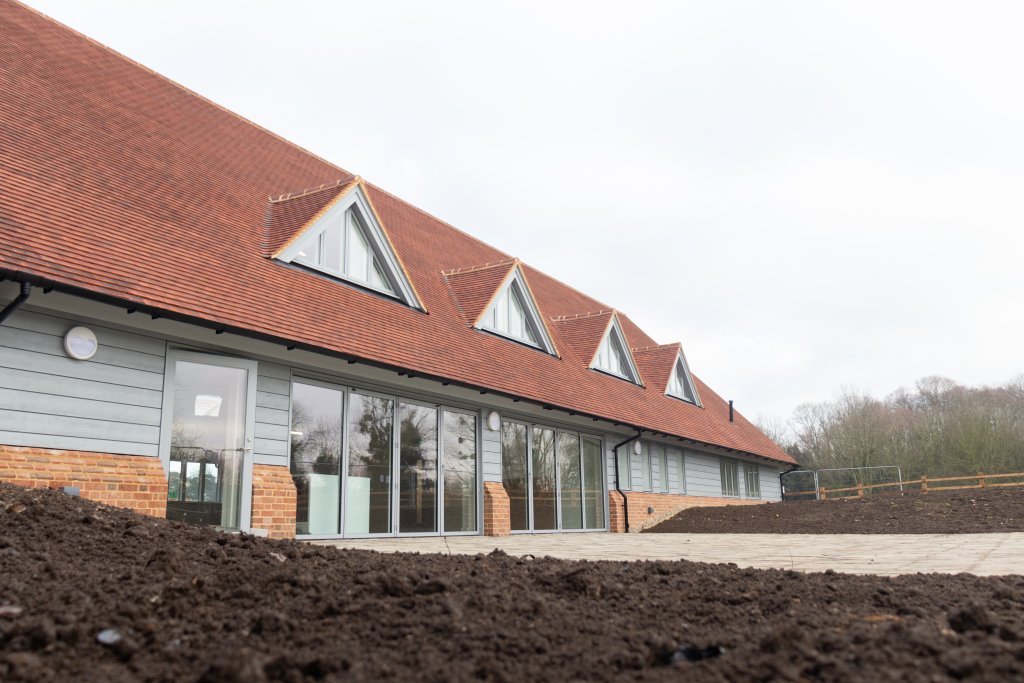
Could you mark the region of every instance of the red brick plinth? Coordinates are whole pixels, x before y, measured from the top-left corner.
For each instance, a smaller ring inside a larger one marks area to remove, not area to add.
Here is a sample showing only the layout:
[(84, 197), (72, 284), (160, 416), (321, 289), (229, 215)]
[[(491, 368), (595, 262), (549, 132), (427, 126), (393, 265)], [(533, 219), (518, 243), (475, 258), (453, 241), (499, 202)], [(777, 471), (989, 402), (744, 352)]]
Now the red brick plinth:
[(510, 536), (510, 507), (509, 498), (502, 484), (497, 482), (484, 482), (484, 534), (488, 536)]
[(288, 467), (253, 464), (253, 482), (251, 528), (256, 529), (265, 529), (270, 538), (294, 538), (296, 522), (296, 490)]
[[(654, 525), (674, 515), (682, 510), (693, 507), (712, 507), (732, 505), (749, 505), (767, 503), (763, 500), (715, 497), (707, 497), (626, 491), (621, 494), (613, 489), (609, 494), (609, 516), (610, 522), (609, 531), (622, 534), (625, 530), (623, 494), (628, 505), (630, 532), (636, 532)], [(653, 512), (648, 512), (648, 508), (653, 508)]]
[(160, 517), (166, 516), (167, 483), (159, 458), (144, 456), (124, 455), (0, 445), (0, 480), (25, 487), (42, 488), (78, 487), (82, 497), (109, 505), (125, 507), (140, 513)]

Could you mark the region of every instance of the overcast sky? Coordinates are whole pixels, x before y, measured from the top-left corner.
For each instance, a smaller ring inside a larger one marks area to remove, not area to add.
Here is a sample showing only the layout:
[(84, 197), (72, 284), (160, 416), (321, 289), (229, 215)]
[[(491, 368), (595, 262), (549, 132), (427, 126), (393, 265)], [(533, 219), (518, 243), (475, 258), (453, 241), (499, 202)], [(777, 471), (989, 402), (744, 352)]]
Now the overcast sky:
[(799, 403), (829, 399), (845, 386), (881, 395), (938, 373), (968, 384), (999, 384), (1024, 370), (1024, 89), (1022, 85), (1024, 5), (1017, 3), (863, 2), (544, 3), (418, 2), (165, 2), (29, 0), (31, 5), (632, 317), (661, 343), (682, 341), (693, 370), (746, 415), (788, 417)]

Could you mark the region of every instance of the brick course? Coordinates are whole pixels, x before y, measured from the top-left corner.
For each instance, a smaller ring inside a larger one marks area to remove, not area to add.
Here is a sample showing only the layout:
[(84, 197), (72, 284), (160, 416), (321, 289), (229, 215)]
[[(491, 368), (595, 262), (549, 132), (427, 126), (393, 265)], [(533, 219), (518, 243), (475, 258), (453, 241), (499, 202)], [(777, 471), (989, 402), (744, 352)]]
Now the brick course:
[(25, 487), (44, 488), (78, 487), (82, 497), (105, 504), (128, 508), (140, 513), (158, 517), (166, 517), (167, 482), (159, 458), (144, 456), (124, 455), (0, 445), (0, 480)]
[(253, 482), (251, 527), (255, 529), (266, 529), (270, 538), (294, 538), (296, 523), (296, 489), (288, 467), (253, 464)]
[[(625, 533), (625, 523), (622, 499), (624, 493), (628, 507), (631, 533), (639, 532), (671, 517), (682, 510), (693, 507), (714, 507), (732, 505), (747, 505), (762, 504), (768, 502), (763, 500), (715, 497), (708, 497), (627, 491), (622, 494), (612, 489), (609, 493), (610, 532)], [(654, 508), (653, 514), (648, 512), (648, 508)]]
[(484, 482), (484, 534), (488, 536), (510, 536), (510, 507), (509, 498), (502, 484), (497, 482)]

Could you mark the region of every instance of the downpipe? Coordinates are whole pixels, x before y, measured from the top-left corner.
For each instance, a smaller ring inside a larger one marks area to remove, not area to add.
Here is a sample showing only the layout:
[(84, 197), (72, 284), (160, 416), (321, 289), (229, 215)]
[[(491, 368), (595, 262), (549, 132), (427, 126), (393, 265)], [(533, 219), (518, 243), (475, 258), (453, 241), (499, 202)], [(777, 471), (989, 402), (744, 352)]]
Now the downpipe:
[(0, 311), (0, 325), (21, 306), (30, 297), (32, 285), (24, 280), (21, 284), (21, 293)]
[(621, 442), (613, 447), (615, 472), (615, 487), (623, 501), (623, 508), (625, 533), (629, 533), (630, 529), (628, 507), (628, 503), (625, 492), (621, 489), (619, 459), (619, 448), (639, 439), (642, 437), (642, 431), (638, 431), (637, 434)]

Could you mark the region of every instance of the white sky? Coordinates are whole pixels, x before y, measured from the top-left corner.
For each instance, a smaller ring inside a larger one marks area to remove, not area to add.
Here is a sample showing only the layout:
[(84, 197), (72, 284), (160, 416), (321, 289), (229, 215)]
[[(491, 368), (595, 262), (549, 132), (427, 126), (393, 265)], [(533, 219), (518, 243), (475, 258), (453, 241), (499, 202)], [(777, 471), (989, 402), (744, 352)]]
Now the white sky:
[(1024, 91), (1022, 87), (1024, 4), (1009, 2), (757, 2), (571, 3), (165, 2), (29, 0), (29, 4), (633, 317), (661, 343), (682, 341), (693, 370), (745, 414), (787, 416), (801, 402), (825, 400), (845, 385), (880, 395), (934, 373), (972, 384), (1000, 383), (1024, 370)]

